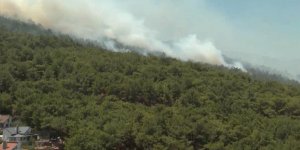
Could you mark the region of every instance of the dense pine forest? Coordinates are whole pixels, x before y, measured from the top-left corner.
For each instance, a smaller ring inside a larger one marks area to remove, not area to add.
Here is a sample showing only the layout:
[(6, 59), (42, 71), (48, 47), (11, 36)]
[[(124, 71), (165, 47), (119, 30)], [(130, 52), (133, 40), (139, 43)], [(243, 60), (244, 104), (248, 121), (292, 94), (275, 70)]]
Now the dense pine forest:
[(205, 149), (213, 150), (232, 149), (247, 149), (251, 150), (266, 149), (274, 149), (283, 150), (300, 149), (300, 85), (267, 80), (259, 80), (237, 69), (231, 69), (199, 63), (185, 62), (166, 57), (148, 56), (142, 56), (133, 52), (119, 53), (108, 51), (88, 43), (80, 42), (64, 35), (55, 35), (51, 31), (42, 29), (41, 27), (1, 18), (0, 29), (0, 113), (13, 115), (18, 124), (31, 126), (36, 131), (46, 129), (54, 130), (66, 140), (65, 148), (72, 150), (125, 149)]

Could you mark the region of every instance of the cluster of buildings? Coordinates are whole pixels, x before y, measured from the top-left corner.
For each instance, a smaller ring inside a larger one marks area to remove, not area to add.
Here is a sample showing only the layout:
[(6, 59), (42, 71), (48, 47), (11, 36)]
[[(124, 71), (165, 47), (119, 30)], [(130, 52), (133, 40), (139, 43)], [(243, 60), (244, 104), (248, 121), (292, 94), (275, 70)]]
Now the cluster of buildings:
[(0, 149), (1, 150), (21, 150), (22, 148), (22, 144), (27, 143), (28, 143), (33, 135), (32, 133), (31, 135), (31, 128), (26, 126), (22, 127), (16, 126), (18, 127), (12, 127), (12, 117), (9, 115), (0, 115), (0, 139), (2, 142)]
[(55, 149), (59, 150), (62, 149), (63, 143), (60, 138), (53, 140), (48, 139), (48, 140), (42, 139), (44, 140), (39, 140), (40, 138), (41, 137), (37, 134), (33, 134), (31, 128), (27, 126), (18, 126), (12, 127), (12, 117), (9, 115), (0, 115), (0, 141), (2, 141), (1, 145), (0, 150), (22, 150), (23, 144), (27, 144), (31, 142), (35, 141), (35, 149), (42, 150), (46, 149), (49, 150)]

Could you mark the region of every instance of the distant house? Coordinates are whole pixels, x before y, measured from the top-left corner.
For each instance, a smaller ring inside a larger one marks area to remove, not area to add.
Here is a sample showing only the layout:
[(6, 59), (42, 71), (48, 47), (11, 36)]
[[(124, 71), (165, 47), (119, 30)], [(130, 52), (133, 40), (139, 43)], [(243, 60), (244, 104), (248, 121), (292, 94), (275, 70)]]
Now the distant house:
[(12, 142), (25, 143), (29, 142), (31, 136), (32, 136), (31, 132), (31, 128), (29, 127), (9, 127), (11, 128), (7, 128), (3, 129), (3, 141)]
[(0, 129), (4, 129), (5, 128), (10, 127), (12, 121), (12, 117), (9, 115), (0, 115)]

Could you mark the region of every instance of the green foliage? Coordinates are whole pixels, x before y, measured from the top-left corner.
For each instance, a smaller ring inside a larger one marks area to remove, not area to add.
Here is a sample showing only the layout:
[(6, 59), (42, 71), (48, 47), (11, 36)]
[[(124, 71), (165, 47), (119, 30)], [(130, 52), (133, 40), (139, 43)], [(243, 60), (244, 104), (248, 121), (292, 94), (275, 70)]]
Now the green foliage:
[[(225, 68), (190, 62), (183, 62), (166, 57), (142, 56), (132, 52), (116, 53), (108, 51), (86, 44), (79, 44), (68, 37), (62, 36), (55, 36), (47, 32), (35, 33), (34, 35), (20, 32), (12, 32), (0, 26), (0, 113), (13, 113), (19, 120), (35, 129), (53, 129), (66, 139), (66, 149), (78, 150), (117, 149), (239, 149), (299, 149), (300, 133), (300, 89), (299, 84), (286, 84), (274, 81), (255, 80), (249, 75), (240, 71)], [(20, 24), (20, 29), (28, 29), (32, 34), (33, 30), (30, 26)]]

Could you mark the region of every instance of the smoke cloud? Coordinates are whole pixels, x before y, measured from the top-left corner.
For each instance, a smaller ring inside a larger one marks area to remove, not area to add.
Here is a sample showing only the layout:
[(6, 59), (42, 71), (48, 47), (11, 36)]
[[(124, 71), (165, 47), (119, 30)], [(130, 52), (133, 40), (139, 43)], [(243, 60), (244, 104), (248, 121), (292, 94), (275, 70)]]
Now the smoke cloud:
[[(89, 1), (79, 0), (0, 0), (0, 15), (16, 18), (25, 21), (30, 20), (52, 30), (78, 37), (101, 42), (106, 47), (115, 51), (124, 51), (115, 46), (117, 42), (123, 45), (141, 50), (141, 53), (146, 54), (157, 52), (163, 53), (168, 56), (180, 59), (186, 61), (191, 60), (191, 61), (207, 63), (215, 65), (222, 65), (231, 68), (237, 68), (246, 71), (241, 64), (237, 62), (232, 64), (227, 63), (223, 57), (222, 52), (214, 46), (214, 44), (209, 39), (200, 39), (198, 33), (194, 33), (188, 28), (197, 28), (186, 19), (190, 14), (185, 14), (181, 8), (182, 3), (177, 1), (165, 0), (160, 1), (152, 0), (146, 0), (142, 2), (137, 0), (130, 0), (126, 1), (116, 0), (91, 0)], [(193, 5), (193, 0), (188, 4)], [(205, 10), (202, 14), (205, 15)]]

